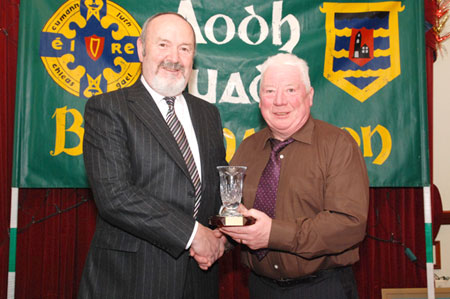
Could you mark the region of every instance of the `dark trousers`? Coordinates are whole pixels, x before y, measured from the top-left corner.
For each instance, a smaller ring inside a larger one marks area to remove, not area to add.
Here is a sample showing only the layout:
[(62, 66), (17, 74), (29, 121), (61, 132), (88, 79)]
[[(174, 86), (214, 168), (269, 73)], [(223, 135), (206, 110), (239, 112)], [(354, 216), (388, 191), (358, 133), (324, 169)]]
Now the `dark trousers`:
[(189, 258), (188, 267), (185, 284), (183, 291), (183, 299), (217, 299), (219, 296), (219, 281), (218, 264), (217, 262), (210, 268), (206, 271), (200, 269), (197, 263), (193, 258)]
[(319, 271), (314, 274), (298, 280), (283, 282), (279, 282), (263, 277), (257, 275), (252, 272), (249, 278), (250, 299), (271, 299), (280, 298), (287, 299), (291, 298), (300, 299), (358, 299), (357, 286), (351, 266), (344, 267), (324, 270)]

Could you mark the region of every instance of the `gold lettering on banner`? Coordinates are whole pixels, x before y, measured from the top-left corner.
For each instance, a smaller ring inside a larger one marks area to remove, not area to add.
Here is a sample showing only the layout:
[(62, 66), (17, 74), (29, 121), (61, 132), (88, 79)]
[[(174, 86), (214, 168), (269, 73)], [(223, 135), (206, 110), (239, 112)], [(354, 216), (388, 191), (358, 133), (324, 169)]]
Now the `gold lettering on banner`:
[(226, 151), (226, 161), (229, 162), (230, 162), (235, 152), (236, 148), (236, 138), (233, 132), (230, 130), (226, 128), (223, 128), (223, 134), (225, 139), (226, 145), (225, 143)]
[(111, 43), (111, 53), (114, 54), (123, 54), (123, 52), (130, 55), (134, 54), (134, 52), (135, 46), (131, 43), (126, 43), (122, 49), (122, 45), (119, 43)]
[(356, 142), (358, 145), (359, 147), (361, 144), (361, 140), (357, 132), (351, 128), (347, 127), (343, 127), (342, 129), (344, 129), (348, 132), (350, 133), (350, 134)]
[(118, 43), (111, 43), (111, 53), (114, 54), (122, 54), (121, 47), (122, 46)]
[[(56, 156), (64, 152), (65, 153), (72, 156), (77, 156), (82, 154), (82, 148), (84, 133), (84, 128), (81, 126), (83, 122), (83, 116), (78, 110), (74, 109), (67, 109), (67, 106), (56, 109), (52, 117), (56, 119), (56, 128), (55, 149), (49, 152), (52, 156)], [(76, 146), (69, 148), (65, 148), (66, 132), (72, 132), (78, 136), (79, 142)], [(69, 112), (73, 117), (73, 122), (71, 126), (66, 130), (66, 117)]]
[[(384, 127), (380, 125), (376, 125), (375, 129), (371, 130), (371, 126), (361, 127), (361, 131), (363, 148), (363, 157), (372, 157), (374, 156), (372, 148), (372, 144), (371, 140), (375, 133), (379, 133), (378, 134), (381, 140), (381, 144), (382, 146), (380, 152), (377, 157), (373, 160), (372, 164), (381, 165), (386, 161), (390, 154), (392, 149), (392, 138), (390, 132)], [(357, 132), (351, 128), (347, 127), (342, 128), (349, 132), (359, 146), (361, 146), (361, 139)]]
[(134, 48), (135, 48), (133, 44), (132, 43), (128, 43), (126, 44), (125, 44), (124, 48), (124, 52), (130, 55), (133, 54), (134, 54)]
[[(226, 143), (225, 145), (226, 149), (226, 162), (230, 162), (234, 155), (236, 150), (236, 138), (234, 133), (230, 130), (226, 128), (223, 128), (223, 132)], [(245, 131), (243, 139), (244, 140), (255, 133), (255, 129), (254, 128), (250, 128)]]
[(376, 158), (372, 163), (378, 165), (382, 165), (390, 155), (392, 148), (392, 140), (391, 135), (387, 129), (381, 125), (377, 125), (373, 131), (370, 126), (365, 127), (361, 127), (362, 136), (363, 142), (363, 153), (364, 157), (372, 157), (373, 155), (371, 141), (372, 136), (376, 133), (378, 133), (381, 139), (382, 148), (380, 152)]
[[(392, 148), (392, 138), (388, 129), (378, 124), (372, 131), (371, 126), (364, 127), (360, 127), (362, 139), (360, 136), (355, 130), (349, 127), (341, 127), (345, 130), (350, 133), (350, 134), (359, 146), (363, 145), (363, 157), (373, 157), (374, 155), (372, 147), (372, 139), (377, 132), (381, 140), (381, 149), (379, 153), (372, 162), (372, 164), (381, 165), (387, 160), (390, 155)], [(227, 162), (230, 162), (236, 151), (236, 136), (230, 129), (224, 128), (223, 132), (225, 140), (226, 152), (226, 158)], [(244, 140), (255, 133), (255, 128), (246, 129), (243, 139)]]
[(245, 132), (243, 139), (244, 140), (248, 137), (254, 134), (255, 133), (255, 129), (253, 128), (249, 129), (248, 128)]

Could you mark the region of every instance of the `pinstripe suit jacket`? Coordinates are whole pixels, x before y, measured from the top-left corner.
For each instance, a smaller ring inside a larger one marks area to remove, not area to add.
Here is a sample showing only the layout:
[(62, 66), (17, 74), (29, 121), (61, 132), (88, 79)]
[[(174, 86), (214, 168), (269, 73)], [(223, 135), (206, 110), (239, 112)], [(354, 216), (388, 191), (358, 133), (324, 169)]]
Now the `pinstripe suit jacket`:
[[(85, 105), (84, 162), (98, 211), (96, 229), (85, 265), (79, 291), (79, 298), (181, 298), (187, 273), (189, 256), (185, 248), (194, 227), (193, 211), (195, 191), (184, 160), (176, 142), (159, 110), (139, 79), (133, 86), (93, 97)], [(206, 226), (208, 217), (216, 213), (220, 206), (217, 166), (226, 164), (220, 116), (216, 107), (189, 94), (184, 93), (198, 141), (202, 167), (202, 199), (197, 220)], [(217, 266), (205, 273), (197, 268), (197, 272), (191, 274), (206, 288), (204, 297), (209, 299), (208, 288), (218, 288)]]

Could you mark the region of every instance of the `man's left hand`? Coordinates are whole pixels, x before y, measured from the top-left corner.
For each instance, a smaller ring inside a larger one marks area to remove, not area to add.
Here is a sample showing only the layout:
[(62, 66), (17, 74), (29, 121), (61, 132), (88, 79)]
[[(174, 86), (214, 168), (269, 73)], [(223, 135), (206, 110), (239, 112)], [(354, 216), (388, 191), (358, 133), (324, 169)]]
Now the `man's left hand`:
[(256, 222), (252, 225), (244, 226), (223, 227), (219, 230), (228, 235), (236, 241), (236, 242), (247, 245), (249, 248), (254, 250), (268, 247), (271, 228), (272, 223), (272, 219), (265, 213), (255, 209), (247, 209), (242, 205), (240, 205), (239, 210), (243, 216), (250, 216), (256, 219)]
[(228, 245), (228, 242), (225, 236), (217, 229), (216, 229), (212, 231), (214, 235), (219, 241), (219, 249), (218, 249), (216, 258), (212, 261), (207, 257), (201, 255), (196, 252), (195, 251), (191, 246), (190, 250), (190, 254), (197, 262), (199, 266), (202, 270), (208, 270), (208, 269), (215, 261), (217, 259), (221, 257), (223, 254), (227, 245)]

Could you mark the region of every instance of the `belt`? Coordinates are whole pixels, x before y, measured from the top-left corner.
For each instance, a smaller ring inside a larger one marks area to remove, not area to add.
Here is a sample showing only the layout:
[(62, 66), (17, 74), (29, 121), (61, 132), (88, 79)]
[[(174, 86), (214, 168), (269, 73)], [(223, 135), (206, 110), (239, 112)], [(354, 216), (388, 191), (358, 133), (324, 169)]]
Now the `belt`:
[(262, 276), (252, 272), (255, 276), (265, 283), (273, 286), (273, 285), (284, 288), (303, 284), (307, 284), (312, 283), (318, 279), (321, 279), (328, 276), (334, 272), (339, 271), (347, 267), (341, 267), (337, 268), (327, 269), (317, 271), (309, 275), (294, 279), (289, 279), (289, 278), (277, 280)]

